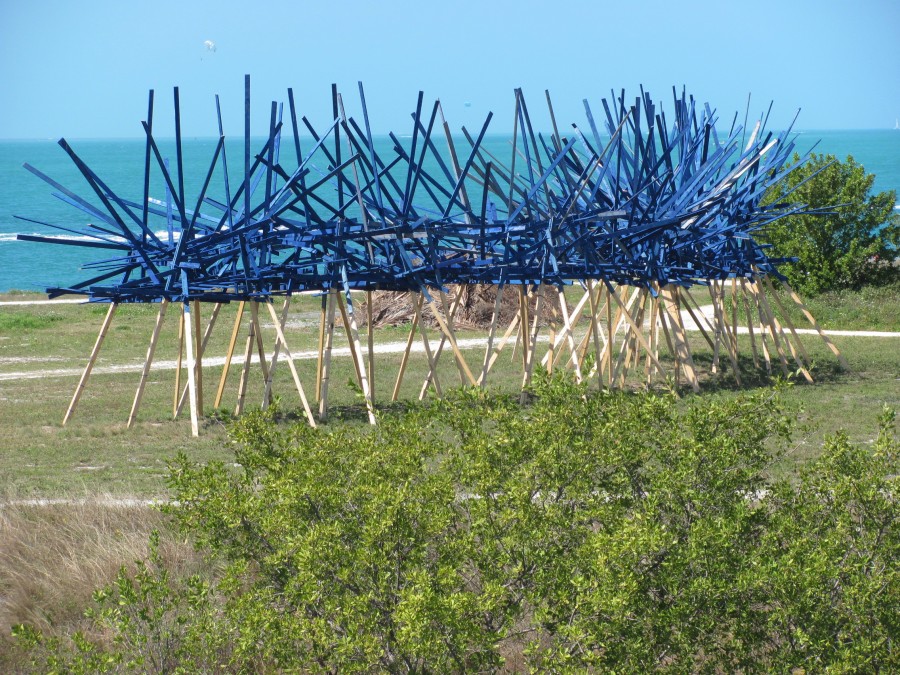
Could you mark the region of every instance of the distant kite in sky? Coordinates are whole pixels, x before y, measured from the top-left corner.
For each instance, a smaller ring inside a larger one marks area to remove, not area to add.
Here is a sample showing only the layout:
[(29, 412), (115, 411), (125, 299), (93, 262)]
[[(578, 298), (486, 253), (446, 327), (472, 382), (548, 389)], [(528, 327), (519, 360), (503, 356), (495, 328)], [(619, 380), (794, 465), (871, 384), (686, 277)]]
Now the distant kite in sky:
[(205, 40), (203, 44), (209, 52), (210, 51), (215, 52), (216, 50), (216, 45), (214, 41), (210, 40)]

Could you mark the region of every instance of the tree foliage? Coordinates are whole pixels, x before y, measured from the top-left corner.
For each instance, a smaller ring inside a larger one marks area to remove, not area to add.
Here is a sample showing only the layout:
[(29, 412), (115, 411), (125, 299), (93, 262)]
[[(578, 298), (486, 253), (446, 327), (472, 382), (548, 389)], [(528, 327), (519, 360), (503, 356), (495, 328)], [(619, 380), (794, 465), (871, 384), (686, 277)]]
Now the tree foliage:
[(813, 155), (808, 162), (791, 172), (783, 182), (765, 198), (767, 202), (798, 202), (810, 209), (830, 211), (824, 214), (800, 214), (786, 217), (768, 225), (760, 238), (772, 244), (776, 256), (797, 258), (797, 262), (784, 264), (781, 269), (792, 285), (803, 293), (814, 294), (840, 288), (857, 288), (862, 285), (897, 278), (898, 270), (892, 264), (900, 246), (900, 218), (894, 212), (896, 192), (888, 191), (872, 194), (875, 175), (869, 173), (849, 155), (843, 163), (831, 155)]
[[(470, 389), (403, 414), (383, 415), (376, 429), (345, 426), (318, 430), (276, 423), (273, 410), (244, 416), (232, 430), (238, 467), (196, 464), (183, 455), (172, 466), (173, 505), (166, 508), (222, 569), (211, 579), (173, 580), (152, 560), (98, 595), (97, 622), (113, 637), (102, 643), (78, 635), (71, 645), (45, 644), (34, 652), (46, 671), (255, 671), (441, 673), (494, 671), (603, 672), (787, 672), (796, 667), (844, 672), (888, 672), (900, 669), (900, 511), (897, 500), (900, 453), (892, 415), (886, 412), (875, 446), (858, 448), (839, 435), (828, 442), (822, 457), (794, 481), (772, 479), (769, 470), (789, 436), (792, 424), (772, 390), (733, 399), (695, 398), (685, 402), (668, 395), (587, 392), (568, 380), (555, 377), (538, 381), (533, 405), (523, 409), (509, 399)], [(39, 647), (41, 634), (21, 626), (22, 638)]]

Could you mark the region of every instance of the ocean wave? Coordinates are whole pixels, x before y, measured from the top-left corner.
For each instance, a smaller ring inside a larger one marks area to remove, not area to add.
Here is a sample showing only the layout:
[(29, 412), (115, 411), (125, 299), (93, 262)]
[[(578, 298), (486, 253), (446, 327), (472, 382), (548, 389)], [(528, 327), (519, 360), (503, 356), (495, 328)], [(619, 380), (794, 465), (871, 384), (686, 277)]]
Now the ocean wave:
[[(30, 236), (36, 236), (66, 241), (80, 241), (84, 242), (109, 241), (117, 243), (127, 243), (125, 237), (99, 234), (96, 236), (82, 235), (57, 234), (41, 232), (15, 232), (13, 233), (0, 233), (0, 243), (17, 242), (19, 234)], [(168, 236), (167, 231), (155, 231), (154, 234), (161, 240), (165, 240)], [(180, 236), (180, 232), (176, 230), (173, 234), (173, 239), (177, 240)], [(139, 237), (139, 232), (134, 234)]]

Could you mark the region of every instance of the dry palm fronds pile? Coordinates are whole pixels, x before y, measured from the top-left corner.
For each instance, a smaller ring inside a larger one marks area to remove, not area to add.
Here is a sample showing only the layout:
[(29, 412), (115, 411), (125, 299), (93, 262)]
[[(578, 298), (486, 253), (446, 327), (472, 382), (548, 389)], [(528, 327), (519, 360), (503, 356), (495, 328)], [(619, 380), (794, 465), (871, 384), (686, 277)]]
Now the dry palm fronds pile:
[[(477, 285), (449, 286), (448, 312), (458, 293), (463, 293), (453, 321), (456, 327), (474, 329), (488, 329), (491, 323), (497, 296), (497, 286)], [(402, 325), (413, 321), (415, 314), (413, 295), (408, 292), (378, 291), (372, 293), (373, 326), (377, 327)], [(498, 325), (507, 326), (519, 311), (520, 303), (520, 286), (504, 286)], [(548, 290), (542, 304), (541, 324), (551, 322), (559, 315), (558, 301), (555, 291)], [(423, 305), (423, 318), (427, 325), (436, 327), (437, 323), (429, 306)], [(356, 316), (362, 326), (367, 322), (368, 308), (363, 302)], [(529, 312), (533, 314), (536, 304), (536, 296), (528, 299)], [(431, 293), (439, 306), (441, 305), (435, 292)]]

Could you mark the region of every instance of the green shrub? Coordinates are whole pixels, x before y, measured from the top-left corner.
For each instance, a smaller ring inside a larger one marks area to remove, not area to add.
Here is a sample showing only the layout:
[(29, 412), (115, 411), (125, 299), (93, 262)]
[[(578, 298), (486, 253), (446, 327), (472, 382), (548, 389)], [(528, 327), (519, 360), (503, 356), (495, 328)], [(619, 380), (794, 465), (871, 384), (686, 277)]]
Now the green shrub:
[[(788, 672), (792, 667), (856, 672), (900, 669), (900, 572), (900, 522), (897, 503), (898, 445), (889, 414), (873, 448), (853, 448), (842, 435), (830, 440), (821, 459), (794, 482), (772, 480), (767, 471), (786, 443), (793, 423), (772, 390), (731, 400), (590, 392), (566, 379), (541, 377), (529, 408), (475, 389), (456, 392), (443, 401), (381, 418), (375, 429), (345, 426), (315, 430), (278, 423), (274, 410), (245, 415), (232, 429), (238, 466), (199, 465), (182, 456), (171, 466), (172, 517), (222, 568), (211, 579), (171, 580), (153, 561), (98, 595), (98, 621), (106, 642), (84, 638), (35, 650), (36, 660), (62, 672), (90, 653), (93, 668), (150, 669), (155, 654), (169, 654), (162, 670), (190, 670), (423, 673), (507, 670), (551, 672), (618, 671)], [(19, 629), (35, 646), (41, 642), (34, 630)]]
[(814, 155), (807, 163), (790, 173), (787, 178), (767, 195), (765, 201), (771, 203), (786, 201), (800, 203), (811, 209), (825, 210), (830, 213), (793, 215), (779, 220), (766, 227), (759, 238), (773, 245), (774, 255), (781, 257), (797, 257), (797, 262), (783, 265), (781, 270), (796, 289), (809, 295), (842, 288), (858, 288), (865, 284), (876, 284), (898, 278), (898, 269), (892, 264), (900, 246), (900, 219), (893, 211), (897, 195), (893, 190), (871, 195), (875, 176), (869, 173), (850, 156), (842, 163), (832, 155)]

